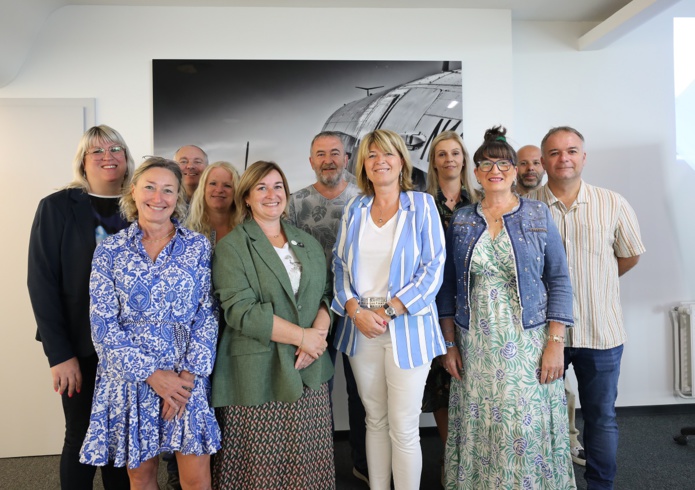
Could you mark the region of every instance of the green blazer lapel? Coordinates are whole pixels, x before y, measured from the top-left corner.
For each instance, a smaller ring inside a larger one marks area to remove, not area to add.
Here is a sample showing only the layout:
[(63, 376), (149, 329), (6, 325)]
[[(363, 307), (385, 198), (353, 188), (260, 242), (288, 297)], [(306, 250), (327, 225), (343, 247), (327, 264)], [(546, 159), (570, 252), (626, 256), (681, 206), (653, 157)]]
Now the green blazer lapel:
[(295, 298), (287, 272), (283, 263), (272, 245), (258, 225), (253, 219), (242, 224), (251, 241), (251, 244), (257, 255), (267, 265), (267, 271), (256, 270), (261, 287), (265, 281), (272, 281), (272, 277), (277, 279), (292, 302), (294, 302)]

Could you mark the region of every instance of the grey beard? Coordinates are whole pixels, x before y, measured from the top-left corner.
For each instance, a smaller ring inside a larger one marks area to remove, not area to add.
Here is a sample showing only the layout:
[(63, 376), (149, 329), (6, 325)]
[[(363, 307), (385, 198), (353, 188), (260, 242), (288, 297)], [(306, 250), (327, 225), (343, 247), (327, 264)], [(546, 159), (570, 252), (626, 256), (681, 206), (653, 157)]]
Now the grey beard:
[(335, 178), (329, 179), (324, 178), (320, 170), (316, 172), (317, 180), (327, 187), (335, 187), (343, 180), (345, 169), (343, 169), (340, 173), (336, 174)]

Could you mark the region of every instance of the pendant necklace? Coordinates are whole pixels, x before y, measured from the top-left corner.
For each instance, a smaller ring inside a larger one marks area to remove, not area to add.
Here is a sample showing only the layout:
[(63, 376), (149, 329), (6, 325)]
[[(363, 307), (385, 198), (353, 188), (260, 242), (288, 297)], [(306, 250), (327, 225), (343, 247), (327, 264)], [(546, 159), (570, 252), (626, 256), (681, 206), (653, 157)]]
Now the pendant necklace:
[(449, 197), (444, 194), (443, 194), (447, 201), (452, 203), (456, 202), (456, 198), (459, 196), (452, 197)]
[[(495, 218), (492, 214), (490, 210), (490, 207), (484, 208), (486, 207), (482, 206), (482, 202), (481, 201), (481, 206), (483, 210), (488, 212), (494, 220), (495, 223), (498, 223), (502, 218), (502, 217), (505, 213), (503, 212), (499, 217)], [(516, 201), (516, 197), (513, 197), (514, 201)]]
[[(377, 218), (377, 222), (380, 224), (383, 224), (383, 210), (381, 206), (378, 206), (380, 214), (378, 220)], [(376, 204), (375, 205), (376, 207)]]
[(174, 228), (172, 231), (165, 236), (158, 238), (141, 238), (142, 243), (155, 243), (166, 239), (169, 238), (175, 233), (176, 229)]

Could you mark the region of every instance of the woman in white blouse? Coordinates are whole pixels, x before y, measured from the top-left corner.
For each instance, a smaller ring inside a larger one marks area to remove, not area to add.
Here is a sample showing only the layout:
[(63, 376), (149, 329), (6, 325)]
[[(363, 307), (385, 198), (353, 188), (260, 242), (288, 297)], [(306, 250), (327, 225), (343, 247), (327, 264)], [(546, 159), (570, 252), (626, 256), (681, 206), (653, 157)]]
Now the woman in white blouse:
[(428, 194), (412, 191), (411, 164), (408, 151), (402, 138), (392, 131), (380, 129), (363, 137), (357, 156), (357, 180), (363, 194), (349, 202), (342, 218), (334, 253), (335, 295), (332, 305), (334, 311), (346, 319), (337, 326), (336, 347), (352, 357), (351, 363), (366, 412), (367, 437), (366, 443), (371, 489), (389, 490), (392, 472), (396, 490), (419, 489), (422, 459), (419, 437), (419, 418), (424, 387), (432, 359), (446, 352), (445, 343), (439, 327), (435, 297), (441, 285), (445, 257), (443, 232), (434, 199)]

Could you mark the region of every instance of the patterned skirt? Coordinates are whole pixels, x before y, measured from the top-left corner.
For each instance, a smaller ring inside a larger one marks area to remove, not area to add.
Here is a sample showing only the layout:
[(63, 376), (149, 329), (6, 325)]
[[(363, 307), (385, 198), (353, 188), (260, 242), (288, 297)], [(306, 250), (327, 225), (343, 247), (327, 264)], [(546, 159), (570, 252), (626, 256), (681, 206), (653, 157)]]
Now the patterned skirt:
[(213, 488), (223, 490), (282, 489), (322, 490), (335, 489), (335, 476), (331, 413), (328, 386), (325, 382), (319, 390), (314, 391), (305, 386), (302, 397), (294, 403), (272, 401), (259, 406), (228, 406), (217, 409), (217, 417), (222, 429), (222, 447), (215, 456), (213, 466)]

